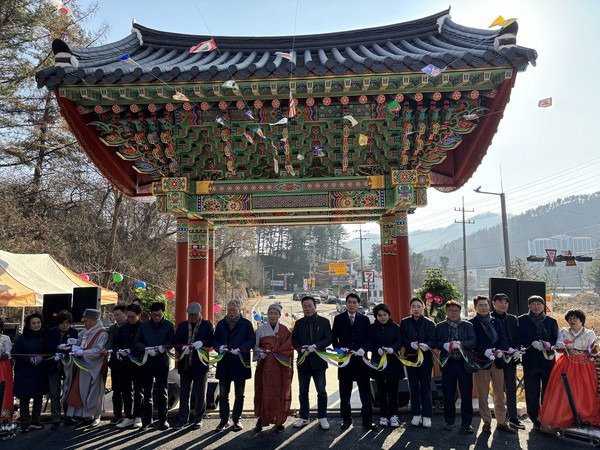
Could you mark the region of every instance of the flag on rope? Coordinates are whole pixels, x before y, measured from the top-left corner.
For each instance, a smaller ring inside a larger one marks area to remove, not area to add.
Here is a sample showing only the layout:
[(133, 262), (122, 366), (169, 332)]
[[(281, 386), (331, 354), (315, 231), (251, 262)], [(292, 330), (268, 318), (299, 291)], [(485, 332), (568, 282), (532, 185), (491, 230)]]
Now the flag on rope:
[(251, 110), (249, 110), (245, 112), (245, 115), (249, 117), (251, 120), (255, 120), (255, 119)]
[(264, 139), (265, 137), (264, 133), (260, 127), (261, 126), (257, 126), (253, 128), (253, 131), (260, 137)]
[(289, 101), (289, 105), (288, 116), (290, 119), (295, 117), (296, 113), (296, 105), (298, 104), (298, 100), (294, 99), (293, 96), (292, 92), (290, 90)]
[(269, 123), (270, 126), (283, 125), (287, 124), (288, 120), (289, 119), (285, 117), (281, 119), (278, 122), (274, 123)]
[(173, 99), (177, 101), (183, 101), (188, 102), (190, 101), (189, 98), (182, 93), (181, 92), (177, 92), (173, 95)]
[(275, 52), (275, 55), (278, 56), (279, 56), (290, 61), (292, 60), (292, 56), (293, 57), (291, 52)]
[(216, 42), (212, 38), (209, 40), (201, 42), (196, 45), (191, 47), (189, 51), (190, 55), (191, 54), (202, 52), (211, 52), (217, 48)]
[(360, 146), (364, 146), (368, 144), (368, 136), (361, 134), (359, 136), (359, 140), (358, 142)]
[(61, 13), (68, 16), (72, 16), (72, 13), (68, 7), (60, 0), (52, 0), (52, 3), (55, 8)]
[(390, 112), (399, 112), (401, 109), (401, 105), (395, 100), (394, 100), (387, 104), (387, 107)]
[(231, 89), (235, 90), (239, 90), (238, 86), (235, 80), (226, 80), (222, 85), (222, 87)]
[(343, 119), (350, 121), (352, 127), (356, 127), (354, 126), (358, 125), (358, 121), (351, 115), (347, 115), (343, 116)]
[(442, 73), (446, 68), (441, 69), (432, 64), (428, 64), (428, 65), (422, 68), (421, 71), (432, 77), (435, 77)]
[(244, 135), (250, 144), (254, 144), (254, 141), (250, 134), (248, 132), (244, 132)]
[(538, 101), (538, 107), (543, 108), (547, 108), (552, 106), (553, 104), (553, 98), (551, 97), (543, 99), (542, 99)]
[(129, 54), (126, 54), (120, 57), (120, 61), (124, 62), (131, 65), (138, 66), (140, 65), (135, 61), (131, 57)]
[(491, 27), (497, 26), (504, 22), (505, 20), (500, 14), (489, 26), (488, 28), (493, 28)]

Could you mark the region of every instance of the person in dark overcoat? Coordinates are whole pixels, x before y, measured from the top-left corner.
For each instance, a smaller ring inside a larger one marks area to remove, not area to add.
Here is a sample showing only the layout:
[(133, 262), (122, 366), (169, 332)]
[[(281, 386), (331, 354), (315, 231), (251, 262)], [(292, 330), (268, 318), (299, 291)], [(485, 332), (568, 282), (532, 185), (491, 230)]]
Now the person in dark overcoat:
[(544, 354), (545, 348), (547, 354), (553, 355), (553, 350), (549, 348), (554, 346), (558, 337), (558, 325), (555, 319), (545, 314), (546, 303), (542, 297), (535, 295), (528, 298), (528, 304), (529, 312), (518, 317), (520, 345), (526, 349), (522, 357), (527, 413), (535, 428), (539, 429), (540, 423), (538, 416), (540, 407), (555, 360), (546, 358)]
[(380, 425), (385, 426), (389, 425), (395, 428), (400, 426), (398, 415), (398, 393), (399, 381), (404, 378), (404, 369), (402, 364), (396, 356), (402, 345), (400, 327), (392, 320), (390, 308), (386, 304), (380, 303), (372, 310), (376, 320), (369, 327), (369, 336), (372, 365), (378, 365), (384, 352), (387, 358), (387, 367), (380, 371), (372, 370), (372, 377), (376, 380), (379, 397)]
[[(74, 343), (78, 336), (77, 330), (71, 326), (73, 320), (70, 312), (63, 310), (58, 313), (56, 321), (59, 326), (49, 329), (46, 340), (46, 354), (62, 353), (68, 355), (72, 343)], [(61, 417), (61, 401), (63, 386), (63, 382), (65, 377), (64, 364), (60, 361), (51, 360), (48, 364), (49, 394), (51, 406), (52, 431), (59, 430)], [(65, 415), (64, 425), (75, 425), (73, 419)], [(63, 406), (63, 410), (66, 414), (67, 407), (66, 402)]]
[[(203, 416), (206, 410), (206, 395), (208, 376), (208, 365), (201, 362), (197, 349), (204, 347), (212, 347), (214, 330), (211, 322), (202, 318), (202, 306), (196, 302), (191, 302), (187, 308), (188, 320), (178, 324), (174, 339), (174, 343), (179, 355), (184, 354), (178, 363), (178, 372), (180, 376), (180, 403), (177, 421), (173, 424), (174, 428), (180, 428), (185, 426), (189, 423), (193, 429), (201, 429)], [(192, 386), (195, 399), (195, 412), (190, 420), (190, 397)]]
[(235, 397), (232, 413), (233, 431), (240, 431), (243, 427), (240, 421), (243, 407), (246, 380), (251, 378), (250, 359), (250, 352), (255, 344), (255, 335), (251, 322), (240, 315), (241, 303), (236, 299), (231, 299), (226, 306), (226, 316), (217, 323), (212, 344), (224, 356), (217, 364), (216, 377), (219, 381), (219, 389), (220, 393), (219, 406), (220, 422), (217, 427), (217, 432), (225, 429), (228, 425), (230, 412), (229, 395), (232, 381), (234, 385)]
[(446, 363), (442, 366), (442, 386), (444, 406), (444, 416), (446, 423), (446, 430), (454, 429), (456, 416), (455, 397), (457, 385), (459, 389), (461, 398), (461, 427), (464, 432), (471, 434), (474, 430), (471, 424), (473, 416), (472, 399), (473, 379), (472, 374), (475, 370), (465, 361), (461, 350), (467, 353), (475, 347), (476, 343), (475, 332), (471, 323), (460, 318), (462, 304), (455, 300), (450, 300), (445, 304), (446, 320), (437, 324), (435, 332), (436, 340), (436, 348), (441, 349), (440, 359)]
[(354, 351), (349, 363), (344, 367), (338, 369), (338, 375), (340, 399), (340, 410), (342, 419), (341, 430), (348, 429), (352, 423), (350, 402), (353, 384), (356, 380), (361, 402), (361, 414), (363, 427), (374, 430), (376, 426), (372, 420), (372, 404), (370, 388), (370, 369), (361, 359), (370, 348), (369, 333), (370, 321), (366, 315), (358, 313), (360, 299), (357, 294), (351, 293), (346, 296), (346, 311), (335, 316), (332, 329), (332, 343), (334, 347)]
[[(43, 395), (48, 394), (48, 377), (47, 366), (42, 357), (46, 350), (46, 342), (47, 330), (43, 324), (42, 315), (35, 313), (26, 317), (23, 334), (17, 338), (12, 349), (12, 357), (15, 361), (14, 376), (14, 395), (20, 400), (21, 432), (25, 433), (31, 429), (35, 430), (44, 428), (40, 421)], [(30, 415), (29, 404), (33, 398), (33, 407)]]
[(431, 379), (433, 364), (433, 359), (431, 350), (435, 348), (435, 323), (424, 315), (424, 302), (418, 298), (413, 298), (410, 302), (411, 315), (401, 320), (400, 328), (402, 339), (402, 345), (409, 361), (416, 362), (418, 350), (423, 352), (423, 363), (418, 367), (406, 367), (409, 383), (411, 411), (413, 415), (410, 425), (417, 426), (422, 425), (427, 428), (431, 428), (432, 408)]

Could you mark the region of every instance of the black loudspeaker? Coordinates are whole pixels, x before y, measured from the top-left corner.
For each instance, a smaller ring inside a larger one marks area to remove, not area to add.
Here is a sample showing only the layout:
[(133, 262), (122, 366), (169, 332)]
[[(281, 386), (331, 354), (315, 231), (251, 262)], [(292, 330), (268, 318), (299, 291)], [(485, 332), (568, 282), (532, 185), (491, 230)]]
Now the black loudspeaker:
[(528, 313), (528, 298), (533, 295), (537, 295), (541, 297), (545, 300), (546, 296), (546, 287), (545, 282), (539, 281), (519, 281), (518, 284), (519, 306), (519, 315)]
[(96, 309), (100, 310), (101, 298), (101, 288), (97, 287), (77, 287), (73, 289), (73, 317), (74, 323), (80, 322), (86, 309)]
[(518, 282), (517, 279), (511, 278), (489, 278), (489, 299), (492, 300), (495, 294), (502, 293), (506, 294), (510, 298), (508, 313), (516, 316), (520, 315), (519, 300)]
[(56, 319), (57, 316), (60, 311), (65, 310), (71, 312), (72, 308), (72, 294), (68, 293), (64, 293), (60, 294), (43, 294), (43, 304), (42, 313), (44, 324), (49, 328), (57, 326)]

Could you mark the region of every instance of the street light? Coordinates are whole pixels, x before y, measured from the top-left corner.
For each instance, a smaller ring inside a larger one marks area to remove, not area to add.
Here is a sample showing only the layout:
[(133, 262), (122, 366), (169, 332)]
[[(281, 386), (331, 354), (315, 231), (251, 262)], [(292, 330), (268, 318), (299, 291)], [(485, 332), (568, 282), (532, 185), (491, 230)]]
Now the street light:
[(508, 235), (508, 225), (506, 209), (505, 193), (503, 191), (500, 193), (481, 191), (481, 186), (477, 187), (479, 188), (474, 189), (474, 192), (482, 194), (496, 195), (500, 196), (501, 204), (502, 226), (504, 247), (505, 269), (506, 277), (508, 278), (512, 277), (511, 265), (510, 260), (509, 242)]
[(262, 276), (263, 280), (262, 279), (263, 293), (264, 296), (265, 286), (265, 278), (264, 273), (265, 275), (265, 269), (269, 268), (270, 266), (271, 270), (270, 272), (271, 274), (271, 288), (272, 290), (272, 285), (274, 266), (272, 265), (265, 265), (267, 266), (263, 266), (262, 272)]

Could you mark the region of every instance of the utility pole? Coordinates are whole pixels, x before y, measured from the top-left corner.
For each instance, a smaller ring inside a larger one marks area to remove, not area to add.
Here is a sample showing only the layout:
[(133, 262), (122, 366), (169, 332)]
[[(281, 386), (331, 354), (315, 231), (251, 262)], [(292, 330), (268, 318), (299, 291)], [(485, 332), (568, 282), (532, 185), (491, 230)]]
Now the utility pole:
[(459, 211), (462, 212), (462, 221), (455, 220), (455, 223), (462, 223), (463, 243), (463, 261), (464, 283), (463, 285), (464, 289), (464, 312), (466, 316), (468, 309), (468, 293), (467, 270), (467, 256), (466, 233), (466, 224), (474, 224), (474, 221), (465, 219), (465, 212), (474, 212), (474, 209), (469, 210), (465, 210), (464, 201), (464, 195), (462, 198), (462, 208), (455, 208), (455, 211)]

